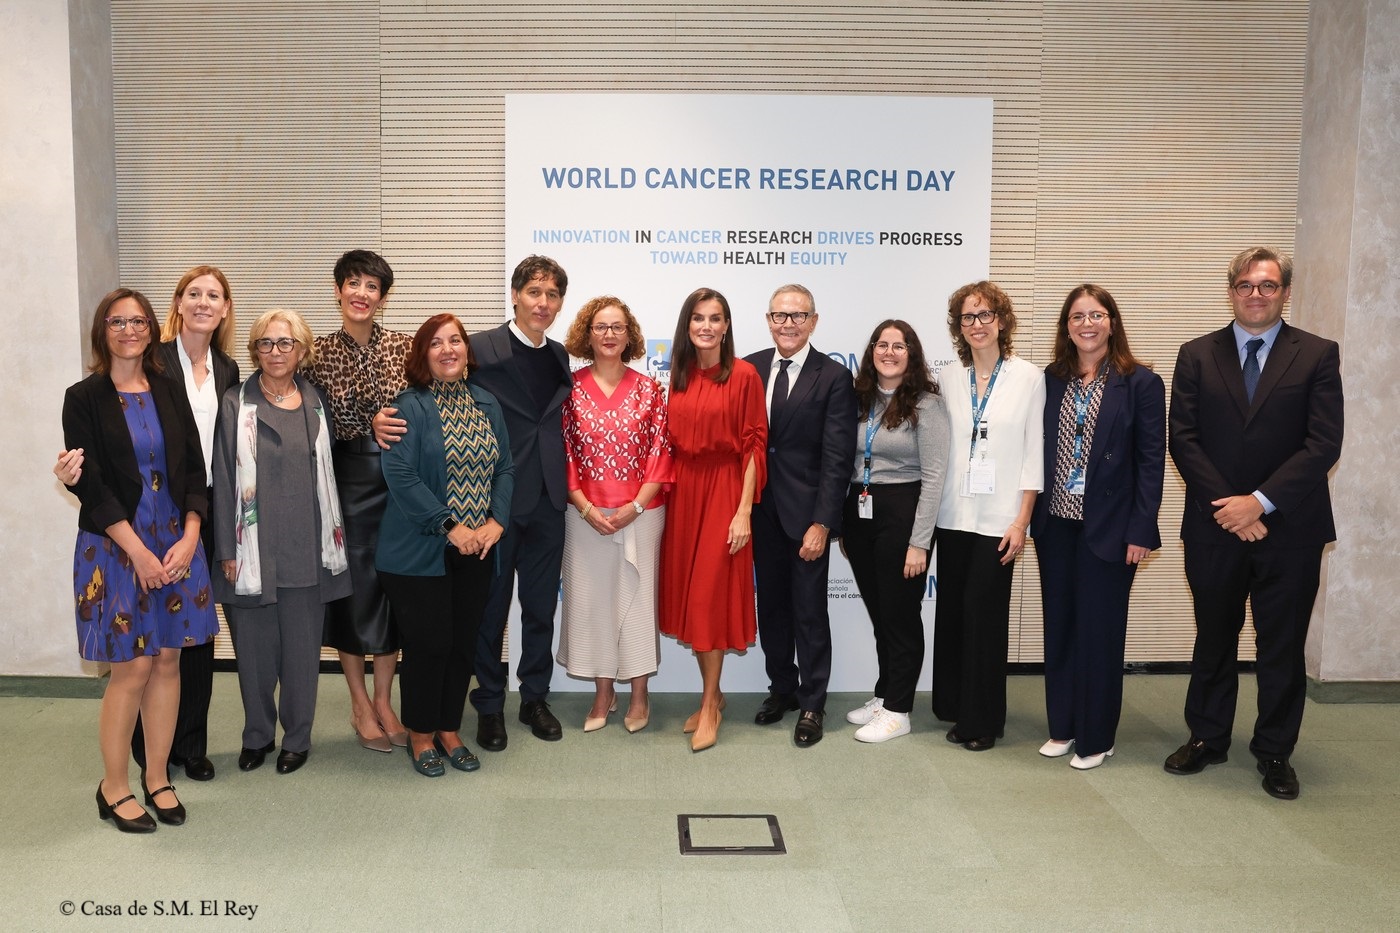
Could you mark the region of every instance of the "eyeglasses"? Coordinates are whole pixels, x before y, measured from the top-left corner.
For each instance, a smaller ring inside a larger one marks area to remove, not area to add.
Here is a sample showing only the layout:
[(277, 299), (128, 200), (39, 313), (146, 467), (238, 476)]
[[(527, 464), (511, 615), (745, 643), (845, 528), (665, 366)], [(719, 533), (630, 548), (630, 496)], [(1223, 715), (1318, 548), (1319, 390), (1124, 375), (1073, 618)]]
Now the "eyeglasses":
[(150, 321), (145, 317), (133, 317), (129, 318), (113, 317), (108, 317), (104, 319), (109, 331), (114, 332), (121, 332), (130, 327), (133, 332), (139, 334), (146, 333), (150, 327)]
[(299, 342), (291, 338), (284, 337), (276, 340), (268, 338), (262, 338), (255, 341), (254, 346), (259, 353), (264, 355), (271, 354), (274, 349), (283, 354), (290, 354), (299, 346)]
[(591, 332), (596, 335), (603, 336), (610, 334), (617, 336), (621, 336), (627, 334), (628, 326), (626, 323), (615, 323), (611, 324), (601, 323), (596, 323), (591, 326)]
[(773, 323), (781, 325), (791, 322), (799, 325), (805, 323), (813, 312), (769, 312), (767, 316)]
[(966, 327), (970, 326), (975, 322), (979, 322), (983, 324), (989, 324), (993, 322), (997, 316), (995, 312), (989, 309), (985, 309), (976, 313), (967, 313), (961, 314), (959, 318), (962, 327)]
[(1075, 326), (1083, 325), (1086, 321), (1096, 324), (1102, 323), (1110, 317), (1109, 313), (1102, 311), (1092, 311), (1087, 313), (1077, 313), (1071, 314), (1068, 318), (1068, 323)]
[(1257, 290), (1261, 297), (1268, 298), (1278, 292), (1281, 286), (1277, 283), (1270, 281), (1265, 281), (1256, 285), (1248, 282), (1238, 282), (1231, 288), (1235, 295), (1244, 298), (1250, 297)]
[(908, 351), (908, 346), (903, 343), (899, 343), (880, 342), (872, 345), (877, 353), (886, 353), (903, 354)]

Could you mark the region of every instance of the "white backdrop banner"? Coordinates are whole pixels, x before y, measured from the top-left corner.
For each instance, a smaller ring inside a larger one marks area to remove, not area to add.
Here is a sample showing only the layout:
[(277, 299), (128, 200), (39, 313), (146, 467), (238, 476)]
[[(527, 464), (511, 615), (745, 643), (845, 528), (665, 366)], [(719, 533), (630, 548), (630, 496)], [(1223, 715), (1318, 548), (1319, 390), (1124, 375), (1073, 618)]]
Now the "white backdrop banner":
[[(561, 340), (578, 309), (592, 297), (611, 293), (626, 302), (641, 321), (649, 353), (634, 365), (665, 381), (669, 376), (670, 348), (680, 306), (690, 291), (705, 285), (725, 293), (732, 308), (737, 351), (742, 356), (771, 345), (764, 315), (771, 292), (785, 283), (802, 283), (814, 293), (819, 317), (812, 346), (855, 370), (875, 325), (885, 318), (904, 318), (917, 329), (934, 372), (953, 356), (946, 325), (946, 297), (960, 285), (986, 277), (989, 266), (993, 102), (984, 98), (722, 95), (551, 94), (506, 96), (506, 267), (535, 252), (553, 257), (570, 276), (564, 308), (550, 336)], [(832, 691), (869, 692), (876, 677), (870, 623), (844, 558), (832, 556), (829, 592), (833, 641)], [(673, 641), (663, 638), (662, 663), (652, 689), (694, 692), (698, 683), (693, 659)], [(760, 649), (726, 662), (725, 688), (736, 691), (767, 690)], [(589, 689), (560, 670), (554, 679), (555, 689)], [(516, 665), (518, 617), (512, 612), (511, 667)], [(931, 632), (934, 587), (929, 583), (924, 623)], [(927, 663), (919, 687), (929, 688)]]

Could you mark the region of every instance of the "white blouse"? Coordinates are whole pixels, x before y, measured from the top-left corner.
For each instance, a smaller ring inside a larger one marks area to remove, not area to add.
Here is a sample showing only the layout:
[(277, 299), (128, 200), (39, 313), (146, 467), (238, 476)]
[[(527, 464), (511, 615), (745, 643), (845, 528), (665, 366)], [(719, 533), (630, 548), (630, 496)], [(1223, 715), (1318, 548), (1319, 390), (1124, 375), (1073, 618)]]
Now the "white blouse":
[(1003, 362), (982, 418), (987, 428), (987, 440), (978, 440), (975, 457), (994, 461), (994, 493), (967, 495), (973, 412), (968, 374), (971, 368), (955, 361), (941, 369), (938, 379), (948, 411), (950, 425), (948, 459), (937, 523), (938, 528), (970, 532), (1000, 539), (1019, 515), (1023, 490), (1044, 490), (1043, 464), (1045, 384), (1041, 370), (1018, 356), (1009, 356)]

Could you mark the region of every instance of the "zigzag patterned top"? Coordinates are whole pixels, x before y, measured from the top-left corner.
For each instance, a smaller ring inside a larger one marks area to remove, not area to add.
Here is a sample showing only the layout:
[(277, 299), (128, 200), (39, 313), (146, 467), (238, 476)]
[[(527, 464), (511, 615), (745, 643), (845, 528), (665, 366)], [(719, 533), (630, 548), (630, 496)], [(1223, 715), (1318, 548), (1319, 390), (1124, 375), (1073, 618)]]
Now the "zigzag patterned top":
[(470, 394), (465, 379), (449, 383), (434, 381), (430, 387), (441, 419), (447, 472), (447, 496), (454, 518), (469, 528), (478, 528), (486, 521), (489, 511), (494, 470), (499, 454), (499, 444), (486, 415), (476, 404)]

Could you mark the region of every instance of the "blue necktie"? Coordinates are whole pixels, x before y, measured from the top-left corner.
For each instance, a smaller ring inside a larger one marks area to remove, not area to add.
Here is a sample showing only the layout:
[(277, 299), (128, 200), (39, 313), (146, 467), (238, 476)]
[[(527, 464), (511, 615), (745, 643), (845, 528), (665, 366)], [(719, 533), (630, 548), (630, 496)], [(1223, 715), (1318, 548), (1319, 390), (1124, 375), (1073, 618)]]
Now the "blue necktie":
[(1263, 338), (1254, 338), (1247, 341), (1245, 346), (1247, 355), (1243, 365), (1243, 376), (1247, 398), (1251, 404), (1260, 379), (1260, 367), (1257, 357), (1257, 353), (1264, 343)]
[(789, 394), (789, 380), (787, 371), (792, 361), (784, 359), (779, 362), (780, 368), (773, 385), (773, 394), (770, 409), (770, 424), (776, 423)]

